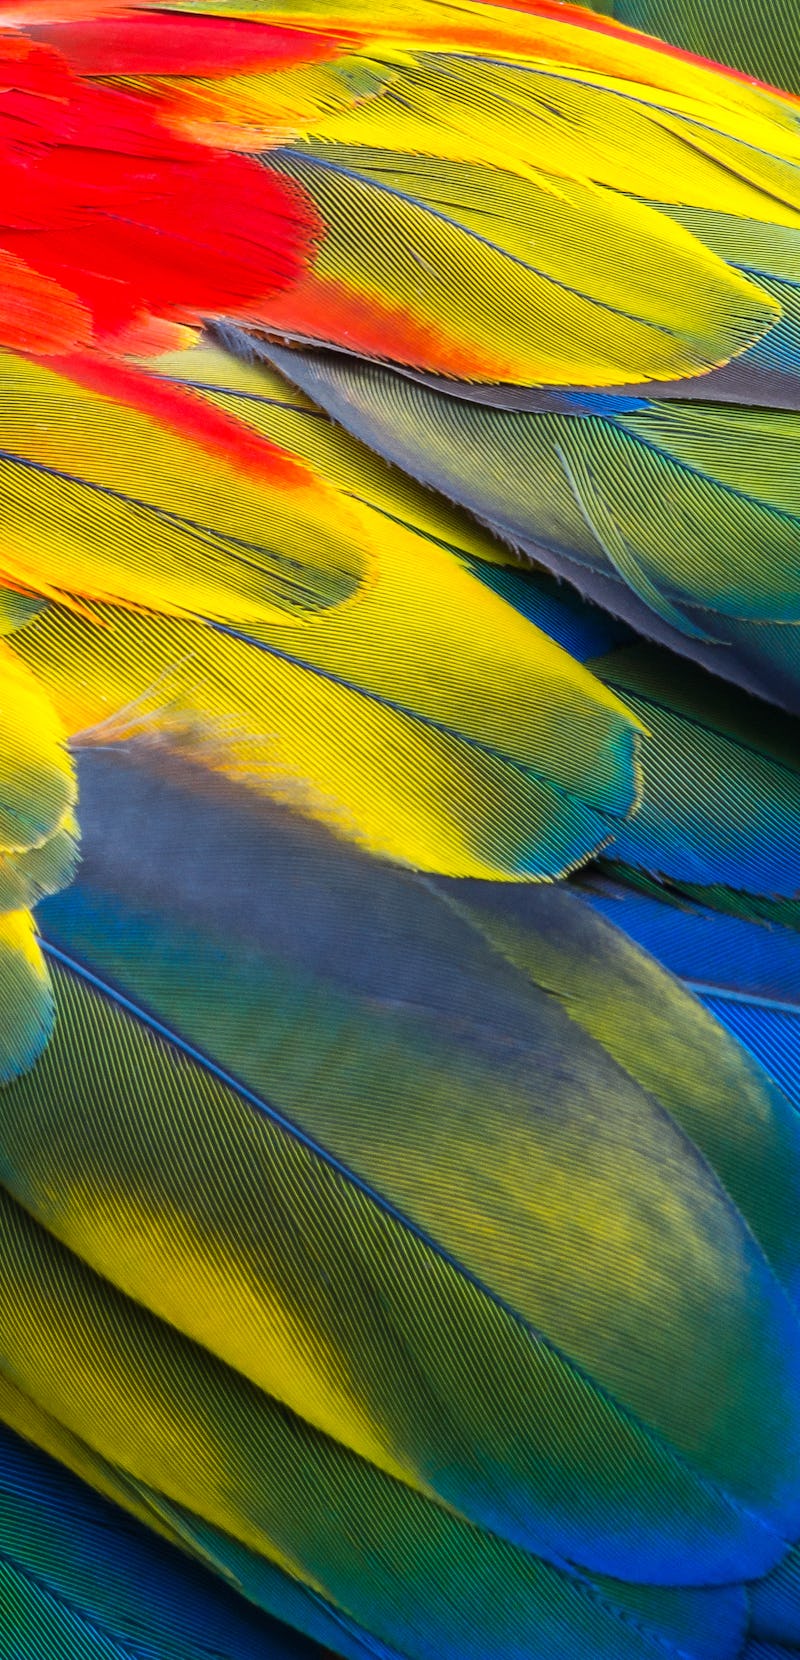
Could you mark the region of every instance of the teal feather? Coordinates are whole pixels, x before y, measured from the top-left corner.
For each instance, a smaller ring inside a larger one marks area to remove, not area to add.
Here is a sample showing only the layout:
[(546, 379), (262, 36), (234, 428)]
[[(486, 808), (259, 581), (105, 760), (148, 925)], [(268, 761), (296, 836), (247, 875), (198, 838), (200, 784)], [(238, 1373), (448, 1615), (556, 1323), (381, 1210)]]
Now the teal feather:
[(33, 1447), (0, 1426), (0, 1584), (4, 1627), (13, 1631), (15, 1660), (40, 1660), (45, 1655), (74, 1660), (258, 1660), (312, 1660), (323, 1651), (291, 1633), (288, 1626), (262, 1619), (228, 1588), (178, 1550), (161, 1542)]
[(757, 694), (800, 711), (800, 662), (796, 573), (800, 550), (800, 509), (792, 460), (800, 439), (800, 417), (792, 411), (748, 410), (700, 405), (600, 399), (598, 413), (541, 413), (482, 404), (391, 370), (342, 355), (268, 348), (270, 359), (356, 436), (422, 481), (470, 509), (490, 529), (636, 629)]

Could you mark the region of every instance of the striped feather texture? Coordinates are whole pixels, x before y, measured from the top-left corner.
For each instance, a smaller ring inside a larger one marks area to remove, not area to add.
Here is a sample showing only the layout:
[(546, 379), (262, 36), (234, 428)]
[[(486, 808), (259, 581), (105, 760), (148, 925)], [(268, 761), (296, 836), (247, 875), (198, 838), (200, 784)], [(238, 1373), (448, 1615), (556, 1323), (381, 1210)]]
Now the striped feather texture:
[(556, 583), (542, 571), (509, 566), (482, 571), (486, 584), (590, 667), (646, 728), (641, 741), (642, 797), (634, 817), (618, 827), (605, 857), (642, 891), (678, 894), (731, 915), (796, 927), (800, 918), (795, 897), (800, 883), (796, 854), (800, 830), (797, 759), (800, 749), (798, 720), (773, 711), (765, 722), (763, 707), (659, 648), (646, 644)]
[(588, 885), (594, 908), (622, 929), (678, 976), (728, 1030), (764, 1065), (796, 1107), (800, 1107), (800, 943), (796, 903), (772, 907), (760, 915), (758, 905), (729, 905), (726, 915), (724, 891), (700, 888), (674, 894), (653, 884), (644, 885), (626, 866), (610, 866), (601, 879), (593, 873)]
[[(777, 94), (665, 50), (573, 9), (411, 5), (378, 15), (353, 0), (337, 15), (312, 5), (237, 18), (235, 6), (202, 6), (199, 17), (165, 12), (160, 36), (152, 12), (136, 12), (97, 25), (43, 27), (32, 54), (65, 53), (85, 97), (134, 96), (143, 116), (208, 158), (233, 147), (262, 152), (260, 172), (243, 160), (242, 189), (306, 209), (306, 260), (302, 276), (231, 303), (230, 314), (298, 341), (332, 345), (487, 390), (476, 402), (422, 401), (404, 382), (378, 381), (379, 410), (364, 407), (364, 386), (314, 390), (344, 419), (371, 442), (480, 513), (497, 531), (529, 549), (543, 544), (554, 568), (651, 635), (776, 700), (796, 705), (796, 526), (789, 464), (797, 413), (646, 405), (637, 399), (572, 405), (561, 388), (686, 380), (690, 400), (694, 381), (743, 352), (755, 371), (795, 372), (795, 304), (791, 251), (798, 226), (800, 159), (793, 107)], [(494, 413), (498, 383), (554, 388), (551, 420)], [(146, 302), (164, 318), (190, 320), (166, 296)], [(536, 473), (538, 490), (521, 490), (520, 465)], [(207, 297), (204, 312), (221, 313), (222, 292)], [(210, 42), (218, 30), (219, 61), (209, 69)], [(310, 48), (297, 62), (303, 30)]]
[(425, 483), (468, 506), (491, 530), (650, 638), (692, 657), (701, 665), (793, 710), (800, 709), (797, 570), (799, 540), (791, 456), (799, 418), (792, 412), (677, 405), (585, 400), (582, 414), (532, 412), (485, 406), (344, 355), (269, 350), (273, 360), (350, 431)]
[[(573, 1007), (582, 974), (591, 980), (584, 908), (558, 894), (519, 910), (520, 893), (456, 886), (439, 897), (273, 810), (272, 819), (190, 768), (182, 781), (135, 753), (89, 759), (81, 772), (86, 861), (71, 898), (42, 909), (62, 1016), (42, 1064), (3, 1096), (4, 1183), (62, 1245), (6, 1207), (4, 1267), (20, 1294), (5, 1299), (4, 1348), (15, 1384), (105, 1459), (293, 1573), (401, 1653), (483, 1643), (485, 1609), (509, 1597), (508, 1653), (530, 1632), (557, 1652), (575, 1640), (589, 1653), (649, 1652), (647, 1630), (671, 1633), (684, 1617), (700, 1653), (734, 1653), (742, 1616), (727, 1592), (709, 1605), (710, 1636), (688, 1592), (635, 1590), (636, 1584), (699, 1584), (765, 1569), (781, 1550), (771, 1524), (786, 1466), (787, 1413), (754, 1420), (748, 1382), (725, 1432), (718, 1399), (699, 1439), (708, 1364), (725, 1367), (723, 1334), (768, 1366), (774, 1389), (793, 1349), (788, 1304), (770, 1288), (744, 1231), (736, 1248), (751, 1255), (749, 1313), (732, 1266), (734, 1216), (680, 1127), (711, 1157), (727, 1155), (713, 1128), (727, 1089), (752, 1103), (753, 1133), (790, 1198), (798, 1123), (716, 1027), (685, 1003), (679, 1043), (686, 1083), (652, 1077), (652, 1043), (631, 1055), (622, 989), (609, 979), (606, 929), (596, 946), (608, 995), (608, 1026), (584, 1037), (551, 994)], [(760, 1206), (764, 1190), (745, 1140), (725, 1179), (778, 1271), (793, 1280), (793, 1223)], [(34, 1340), (41, 1297), (95, 1403), (90, 1419)], [(592, 1139), (594, 1176), (572, 1244), (558, 1190), (581, 1151), (580, 1117)], [(612, 1214), (639, 1232), (640, 1287), (615, 1265)], [(667, 1228), (675, 1283), (687, 1284), (680, 1256), (692, 1254), (697, 1312), (680, 1300), (665, 1319)], [(647, 1101), (649, 1151), (635, 1176), (627, 1110), (641, 1123)], [(219, 868), (219, 835), (237, 850), (224, 897), (203, 873)], [(301, 1493), (311, 1474), (327, 1497), (316, 1530)], [(648, 1342), (631, 1350), (625, 1321), (646, 1305)], [(77, 1042), (84, 1057), (81, 1111), (69, 1107)], [(204, 1057), (210, 999), (230, 1016), (216, 1022), (214, 1053)], [(330, 1523), (341, 1505), (359, 1521), (350, 1542)], [(660, 1217), (653, 1239), (636, 1197), (646, 1190)], [(166, 1412), (165, 1368), (178, 1366), (183, 1383)], [(605, 1319), (586, 1325), (580, 1303), (602, 1296)], [(549, 1053), (551, 1073), (537, 1108), (530, 1090)], [(580, 1468), (580, 1502), (569, 1518), (569, 1473)], [(478, 1557), (463, 1528), (466, 1515), (484, 1531)], [(587, 1570), (625, 1583), (581, 1590)], [(418, 1541), (397, 1602), (399, 1557)], [(614, 1090), (614, 1117), (597, 1113), (604, 1086)], [(497, 1148), (488, 1187), (480, 1180), (489, 1141)], [(536, 1044), (537, 1062), (520, 1070), (515, 1051)], [(458, 1145), (458, 1186), (441, 1181)], [(502, 1236), (486, 1229), (504, 1194)], [(513, 1107), (512, 1087), (528, 1096), (528, 1119)], [(473, 1007), (470, 1049), (455, 1046)], [(313, 1238), (318, 1269), (309, 1283), (306, 1253)], [(267, 1503), (280, 1469), (281, 1511)], [(709, 1079), (707, 1108), (697, 1100), (697, 1078)], [(748, 1437), (735, 1430), (735, 1411), (747, 1411)], [(634, 982), (646, 965), (627, 947)], [(370, 1583), (355, 1568), (369, 1547)], [(365, 880), (382, 889), (381, 902), (366, 899)], [(530, 1228), (541, 1266), (531, 1278)], [(378, 928), (379, 949), (357, 935)], [(142, 1298), (159, 1318), (143, 1325)], [(198, 1175), (213, 1159), (214, 1184)]]
[(21, 0), (3, 9), (0, 105), (0, 885), (0, 1652), (16, 1660), (238, 1660), (329, 1652), (359, 1660), (779, 1660), (797, 1650), (800, 1516), (798, 817), (798, 507), (800, 141), (793, 99), (567, 4), (360, 0), (171, 0), (170, 5)]
[[(31, 910), (39, 899), (70, 879), (75, 861), (75, 782), (62, 728), (46, 694), (30, 671), (21, 663), (4, 639), (0, 639), (0, 1082), (4, 1082), (34, 1062), (51, 1032), (53, 1012), (47, 971), (36, 937)], [(10, 632), (24, 616), (13, 594), (5, 607), (5, 626)]]
[[(263, 297), (295, 276), (308, 250), (314, 224), (293, 192), (261, 180), (254, 166), (242, 157), (220, 155), (168, 133), (144, 102), (112, 87), (92, 85), (72, 75), (62, 55), (22, 34), (4, 30), (0, 46), (6, 84), (0, 114), (0, 148), (5, 186), (0, 225), (0, 342), (3, 346), (58, 356), (94, 343), (110, 346), (129, 328), (146, 332), (149, 322), (188, 323), (203, 315), (227, 311), (256, 321)], [(202, 196), (203, 218), (194, 210)]]
[[(663, 109), (666, 87), (662, 55), (580, 26), (587, 14), (565, 14), (559, 26), (545, 13), (533, 30), (507, 10), (466, 5), (458, 22), (434, 4), (367, 20), (358, 4), (346, 9), (335, 23), (362, 34), (360, 55), (331, 52), (327, 63), (263, 78), (254, 73), (200, 81), (153, 72), (150, 96), (178, 129), (220, 144), (249, 131), (249, 148), (272, 148), (281, 135), (295, 144), (267, 157), (270, 173), (299, 182), (316, 208), (321, 231), (315, 257), (284, 303), (274, 295), (267, 320), (272, 327), (469, 380), (609, 384), (702, 372), (756, 341), (780, 314), (772, 296), (649, 203), (726, 208), (775, 224), (795, 223), (797, 144), (789, 114), (765, 96), (688, 68), (667, 80), (675, 109)], [(113, 27), (94, 32), (94, 57), (78, 41), (76, 63), (99, 77), (115, 62)], [(629, 250), (624, 269), (604, 253), (619, 237)], [(314, 31), (326, 25), (314, 10), (292, 17)], [(438, 21), (443, 31), (440, 52), (422, 49)], [(223, 64), (225, 19), (219, 20)], [(69, 53), (69, 31), (58, 38)]]
[[(10, 1635), (20, 1660), (48, 1654), (75, 1660), (169, 1660), (312, 1660), (320, 1651), (282, 1625), (257, 1617), (231, 1592), (173, 1548), (165, 1551), (140, 1524), (129, 1520), (36, 1449), (5, 1428), (0, 1429), (0, 1574), (5, 1642)], [(0, 1380), (0, 1394), (10, 1401), (14, 1392)]]
[(752, 1593), (752, 1624), (760, 1640), (768, 1644), (770, 1639), (784, 1640), (788, 1646), (796, 1648), (800, 1641), (800, 1556), (795, 1549), (787, 1558), (783, 1564)]
[[(78, 1578), (80, 1599), (93, 1624), (116, 1620), (136, 1624), (140, 1643), (146, 1631), (153, 1641), (153, 1612), (161, 1645), (196, 1642), (200, 1632), (215, 1643), (214, 1660), (232, 1654), (238, 1657), (243, 1644), (272, 1642), (281, 1656), (290, 1653), (313, 1660), (317, 1643), (349, 1660), (389, 1652), (271, 1562), (259, 1556), (111, 1464), (0, 1374), (1, 1417), (14, 1434), (57, 1460), (62, 1470), (62, 1487), (52, 1482), (48, 1511), (39, 1515), (34, 1544), (50, 1567), (55, 1559), (60, 1581), (58, 1595), (64, 1596), (65, 1569)], [(91, 1537), (93, 1515), (106, 1532), (127, 1513), (117, 1534), (118, 1547), (101, 1581), (80, 1554), (76, 1563), (74, 1504), (81, 1503)], [(130, 1583), (131, 1560), (143, 1558), (167, 1595), (155, 1600), (155, 1608), (142, 1609), (138, 1583)], [(6, 1487), (29, 1502), (26, 1481), (13, 1449)], [(142, 1533), (126, 1524), (129, 1517), (145, 1526), (149, 1549), (141, 1546)], [(74, 1542), (64, 1562), (64, 1520)], [(176, 1575), (176, 1551), (179, 1565), (191, 1558), (193, 1571)], [(92, 1504), (91, 1488), (114, 1506)], [(29, 1549), (15, 1539), (17, 1565)], [(64, 1466), (81, 1480), (63, 1485)], [(253, 1605), (277, 1620), (253, 1619)], [(35, 1475), (42, 1469), (41, 1459), (31, 1451)], [(237, 1595), (220, 1595), (220, 1579)], [(164, 1606), (171, 1594), (173, 1612), (165, 1619)], [(174, 1549), (165, 1554), (158, 1548), (164, 1540)], [(10, 1435), (3, 1444), (15, 1448)]]
[(599, 0), (596, 9), (617, 19), (624, 24), (664, 38), (708, 58), (718, 60), (765, 81), (797, 93), (800, 89), (800, 63), (795, 35), (796, 17), (791, 3), (764, 6), (760, 0), (727, 0), (726, 4), (701, 4), (696, 0)]
[[(98, 393), (47, 369), (5, 360), (5, 428), (7, 568), (58, 602), (18, 632), (14, 648), (48, 690), (70, 734), (103, 742), (132, 730), (151, 730), (266, 793), (288, 800), (374, 851), (420, 867), (466, 875), (543, 877), (574, 868), (605, 843), (637, 799), (636, 745), (640, 722), (582, 666), (476, 579), (465, 556), (485, 537), (395, 478), (272, 377), (225, 368), (218, 351), (180, 357), (180, 379), (133, 377), (141, 410), (120, 403), (126, 377)], [(229, 441), (229, 453), (207, 457), (217, 420)], [(47, 423), (32, 421), (36, 407), (47, 409)], [(194, 429), (208, 419), (202, 445)]]

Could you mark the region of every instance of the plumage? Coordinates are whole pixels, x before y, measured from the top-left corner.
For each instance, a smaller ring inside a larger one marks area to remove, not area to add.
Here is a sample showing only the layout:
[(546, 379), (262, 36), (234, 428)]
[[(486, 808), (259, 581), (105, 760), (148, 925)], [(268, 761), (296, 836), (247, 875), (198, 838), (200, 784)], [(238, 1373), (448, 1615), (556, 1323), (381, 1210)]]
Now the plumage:
[(800, 1644), (800, 744), (800, 511), (794, 461), (800, 415), (800, 137), (790, 49), (766, 21), (746, 43), (747, 0), (699, 20), (682, 0), (619, 0), (619, 18), (550, 1), (331, 0), (8, 0), (0, 29), (0, 1652), (16, 1660), (313, 1660), (789, 1660)]
[(792, 458), (799, 416), (792, 411), (669, 402), (656, 404), (583, 394), (581, 412), (515, 410), (465, 399), (458, 392), (424, 384), (382, 367), (335, 354), (298, 354), (269, 348), (272, 358), (351, 431), (414, 476), (470, 507), (491, 530), (641, 632), (758, 695), (799, 710), (796, 575), (800, 547)]
[[(5, 1083), (37, 1058), (52, 1029), (52, 1002), (46, 967), (37, 941), (31, 911), (37, 900), (70, 878), (75, 863), (75, 780), (62, 726), (39, 682), (0, 638), (0, 1080)], [(20, 618), (16, 595), (9, 595), (4, 625), (12, 630)]]
[[(253, 467), (252, 478), (219, 459), (213, 469), (195, 442), (176, 441), (155, 421), (76, 390), (72, 383), (7, 365), (5, 454), (20, 505), (8, 504), (13, 534), (24, 539), (17, 568), (68, 604), (39, 614), (19, 636), (19, 651), (50, 692), (70, 732), (104, 735), (110, 714), (120, 737), (145, 722), (266, 793), (283, 796), (373, 848), (417, 865), (464, 875), (545, 875), (573, 868), (605, 841), (636, 800), (635, 750), (640, 723), (576, 661), (491, 595), (446, 542), (484, 546), (480, 533), (405, 488), (296, 402), (288, 388), (261, 374), (253, 391), (215, 390), (220, 364), (188, 352), (180, 367), (198, 386), (154, 380), (155, 395), (190, 403), (195, 420), (224, 421)], [(49, 419), (41, 436), (23, 437), (35, 400), (47, 405)], [(98, 441), (111, 419), (116, 423), (112, 451)], [(568, 750), (559, 735), (567, 722), (574, 737)], [(86, 603), (100, 600), (104, 609), (87, 616)], [(31, 542), (42, 574), (32, 568)]]
[[(384, 898), (367, 902), (360, 856), (334, 847), (318, 829), (305, 832), (305, 846), (277, 812), (271, 841), (264, 838), (270, 820), (243, 800), (235, 838), (236, 858), (224, 899), (217, 902), (199, 850), (217, 862), (211, 831), (221, 800), (228, 803), (218, 833), (225, 835), (231, 798), (218, 787), (197, 798), (191, 778), (188, 785), (200, 820), (181, 878), (164, 837), (185, 838), (186, 814), (174, 768), (166, 784), (152, 768), (127, 762), (109, 790), (107, 773), (121, 762), (98, 756), (83, 777), (85, 872), (60, 915), (50, 909), (50, 935), (59, 954), (53, 962), (66, 1003), (43, 1065), (55, 1069), (51, 1086), (43, 1070), (5, 1097), (3, 1174), (7, 1187), (62, 1240), (140, 1301), (143, 1296), (184, 1330), (236, 1365), (236, 1374), (224, 1373), (224, 1395), (244, 1373), (344, 1448), (351, 1446), (374, 1472), (361, 1500), (365, 1524), (394, 1495), (402, 1513), (414, 1493), (430, 1495), (431, 1487), (475, 1520), (492, 1518), (494, 1539), (527, 1540), (561, 1563), (588, 1551), (585, 1567), (619, 1578), (633, 1548), (644, 1565), (644, 1529), (655, 1524), (654, 1555), (644, 1581), (664, 1575), (676, 1504), (682, 1520), (671, 1549), (681, 1549), (681, 1576), (690, 1583), (729, 1578), (737, 1550), (749, 1564), (769, 1545), (754, 1517), (742, 1536), (743, 1515), (725, 1504), (668, 1450), (675, 1436), (717, 1485), (722, 1477), (715, 1444), (716, 1413), (712, 1413), (705, 1448), (697, 1442), (699, 1394), (690, 1410), (661, 1387), (659, 1407), (652, 1393), (659, 1369), (654, 1357), (663, 1342), (673, 1362), (680, 1331), (677, 1310), (649, 1335), (650, 1356), (638, 1362), (620, 1334), (613, 1341), (613, 1322), (630, 1320), (634, 1290), (620, 1261), (621, 1279), (613, 1292), (615, 1238), (608, 1225), (629, 1192), (631, 1208), (625, 1227), (640, 1228), (640, 1253), (654, 1225), (637, 1216), (637, 1189), (663, 1160), (672, 1178), (649, 1202), (661, 1219), (654, 1236), (658, 1244), (641, 1289), (647, 1300), (647, 1274), (664, 1271), (658, 1260), (669, 1234), (679, 1255), (690, 1248), (696, 1272), (704, 1250), (731, 1251), (724, 1205), (708, 1233), (714, 1209), (701, 1169), (685, 1165), (683, 1197), (675, 1185), (686, 1155), (661, 1108), (651, 1107), (651, 1132), (662, 1151), (651, 1166), (629, 1147), (637, 1162), (623, 1177), (625, 1097), (636, 1117), (647, 1099), (588, 1038), (582, 1051), (577, 1029), (571, 1035), (571, 1076), (563, 1076), (567, 1018), (551, 999), (561, 973), (568, 1008), (575, 993), (570, 981), (572, 952), (563, 921), (554, 938), (564, 938), (564, 958), (542, 964), (548, 990), (537, 1018), (531, 993), (525, 989), (524, 929), (518, 960), (491, 968), (496, 922), (477, 911), (478, 933), (458, 894), (430, 914), (430, 890), (416, 891), (413, 879), (373, 867)], [(592, 1138), (596, 1196), (586, 1195), (572, 1250), (573, 1276), (582, 1260), (587, 1278), (564, 1300), (568, 1285), (554, 1280), (554, 1250), (568, 1253), (566, 1196), (558, 1197), (577, 1126), (570, 1103), (584, 1096), (590, 1073), (599, 1096), (585, 1130)], [(126, 1012), (135, 986), (146, 1007), (157, 1007), (170, 1031), (195, 1054), (207, 1024), (201, 1012), (215, 992), (231, 1012), (230, 1023), (219, 1024), (216, 1052), (209, 1057), (223, 1072), (193, 1082), (197, 1065), (186, 1055), (191, 1075), (168, 1098), (163, 1049)], [(774, 1134), (776, 1170), (790, 1205), (792, 1147), (797, 1148), (797, 1125), (776, 1095), (771, 1106), (754, 1074), (752, 1108), (763, 1157)], [(380, 1618), (374, 1599), (363, 1607), (351, 1582), (347, 1602), (341, 1578), (346, 1563), (318, 1552), (336, 1548), (336, 1538), (305, 1543), (305, 1569), (327, 1574), (321, 1585), (370, 1626)], [(508, 1091), (530, 1091), (530, 1069), (521, 1064), (520, 1046), (535, 1044), (541, 1069), (549, 1052), (555, 1071), (543, 1093), (550, 1111), (526, 1124)], [(587, 1421), (586, 1464), (580, 1476), (580, 1544), (575, 1536), (566, 1482), (579, 1450), (560, 1425), (559, 1398)], [(81, 1113), (71, 1109), (58, 1045), (77, 1021), (87, 1036)], [(5, 1340), (19, 1384), (41, 1401), (45, 1378), (30, 1355), (30, 1338), (5, 1322)], [(206, 1517), (252, 1546), (252, 1499), (219, 1499)], [(727, 1320), (747, 1316), (723, 1311), (734, 1285), (724, 1294), (720, 1261), (710, 1268), (704, 1320), (717, 1307), (714, 1329), (703, 1335), (718, 1353)], [(697, 1040), (716, 1048), (718, 1066), (733, 1066), (732, 1084), (742, 1110), (748, 1087), (740, 1059), (710, 1024)], [(766, 1478), (766, 1447), (757, 1450), (733, 1434), (725, 1457), (746, 1451), (752, 1470), (727, 1477), (743, 1499), (757, 1470), (759, 1483)], [(543, 1619), (534, 1585), (524, 1594), (513, 1549), (506, 1557), (520, 1621)], [(298, 1311), (293, 1290), (312, 1239), (317, 1266), (316, 1313), (306, 1301)], [(455, 1641), (426, 1578), (418, 1592), (438, 1642)], [(231, 1117), (220, 1099), (215, 1109), (208, 1101), (209, 1085), (219, 1094), (224, 1079), (240, 1078), (249, 1092)], [(142, 1113), (157, 1115), (147, 1129), (134, 1130), (123, 1069), (135, 1065)], [(115, 891), (114, 855), (116, 844), (139, 849), (139, 875), (124, 868), (125, 899)], [(117, 1464), (121, 1458), (120, 1428), (90, 1425), (80, 1416), (84, 1433), (104, 1437), (97, 1450)], [(77, 1431), (75, 1413), (48, 1365), (46, 1406), (60, 1418), (70, 1410), (69, 1429)], [(744, 1153), (742, 1198), (757, 1232), (758, 1185), (752, 1161)], [(490, 1136), (496, 1148), (487, 1188), (483, 1187), (470, 1138)], [(355, 1173), (356, 1185), (325, 1192), (331, 1180), (312, 1148), (325, 1149), (326, 1164)], [(353, 913), (352, 882), (360, 885), (367, 936), (363, 942), (342, 920)], [(633, 1534), (635, 1486), (613, 1522), (625, 1468), (644, 1485)], [(608, 1304), (605, 1323), (586, 1329), (579, 1310), (595, 1301), (602, 1283)], [(473, 1604), (463, 1583), (457, 1598), (475, 1622), (488, 1594), (489, 1580), (479, 1579)], [(92, 855), (93, 802), (99, 815), (112, 799), (118, 831), (97, 826), (97, 869)], [(523, 1244), (532, 1225), (537, 1229), (541, 1268), (533, 1284)], [(166, 1494), (196, 1509), (204, 1501), (197, 1486), (187, 1493), (186, 1477), (176, 1476), (181, 1485)], [(260, 1313), (247, 1289), (254, 1276), (275, 1289)], [(508, 1514), (497, 1513), (501, 1496), (488, 1476), (502, 1456)], [(192, 1172), (214, 1157), (216, 1178), (204, 1197)], [(456, 1377), (479, 1366), (484, 1375), (484, 1390), (456, 1389)], [(572, 1370), (576, 1359), (600, 1372), (604, 1389), (591, 1388)], [(404, 1626), (379, 1627), (380, 1635), (403, 1650), (413, 1640)], [(389, 1052), (394, 1056), (392, 1086), (377, 1089), (376, 1067)], [(134, 1168), (116, 1166), (115, 1148), (120, 1133), (134, 1152)], [(702, 1325), (688, 1332), (683, 1371), (689, 1389), (690, 1353), (696, 1355)], [(128, 1002), (109, 1002), (84, 978), (87, 971)], [(788, 1237), (765, 1241), (776, 1267), (792, 1240)], [(688, 1514), (696, 1516), (692, 1564), (685, 1557)], [(193, 1313), (190, 1287), (202, 1278), (208, 1295)], [(785, 1464), (787, 1423), (780, 1424), (776, 1472)], [(388, 1301), (408, 1276), (416, 1290), (401, 1303)], [(116, 1375), (122, 1360), (112, 1358), (104, 1336), (102, 1368)], [(136, 1463), (131, 1474), (153, 1486), (151, 1463)], [(579, 1331), (601, 1349), (574, 1356)], [(459, 1060), (459, 1046), (476, 1000), (471, 1041)], [(604, 1121), (600, 1101), (612, 1089), (616, 1115)], [(660, 1419), (660, 1434), (645, 1435), (641, 1414)], [(160, 869), (174, 873), (163, 898), (155, 887)], [(306, 1035), (302, 1047), (286, 1043), (294, 1021)], [(128, 1428), (123, 1431), (128, 1458), (141, 1459)], [(304, 1481), (294, 1453), (286, 1448), (280, 1457)], [(263, 894), (264, 922), (254, 915), (251, 895)], [(35, 1171), (41, 1156), (55, 1160), (50, 1176)], [(155, 1199), (159, 1223), (148, 1225), (143, 1213)], [(347, 1463), (331, 1468), (330, 1481), (347, 1479)], [(455, 1561), (466, 1549), (453, 1520)], [(197, 1260), (205, 1239), (213, 1252), (200, 1271)], [(186, 1202), (191, 1192), (194, 1223), (185, 1235)], [(768, 1362), (773, 1386), (782, 1338)], [(11, 1301), (21, 1313), (31, 1300), (29, 1290)], [(157, 859), (148, 840), (146, 824), (162, 845)], [(368, 943), (376, 923), (382, 936), (380, 952)], [(778, 1222), (773, 1178), (769, 1229)], [(383, 1127), (377, 1142), (369, 1127), (372, 1112)], [(281, 1189), (294, 1197), (283, 1222)], [(690, 1246), (691, 1230), (699, 1227), (706, 1243)], [(430, 1298), (438, 1312), (432, 1351)], [(198, 1429), (177, 1431), (196, 1448)], [(187, 1381), (178, 1391), (179, 1400), (195, 1399)], [(684, 1110), (699, 1111), (691, 1086)], [(527, 1172), (539, 1169), (541, 1178), (530, 1190)], [(546, 913), (539, 927), (552, 934), (552, 916)], [(260, 1032), (258, 1052), (248, 1055), (254, 1032)], [(658, 1491), (663, 1492), (664, 1512), (655, 1518)], [(93, 1391), (107, 1389), (100, 1374), (94, 1375)], [(594, 1251), (581, 1248), (588, 1232), (595, 1240)], [(426, 1532), (427, 1549), (439, 1555), (435, 1539)], [(257, 885), (250, 860), (266, 873)], [(521, 1327), (508, 1317), (514, 1312), (528, 1316)], [(756, 1359), (755, 1328), (746, 1345)], [(611, 1131), (613, 1139), (603, 1154), (601, 1137)], [(168, 799), (159, 814), (154, 807), (163, 791)], [(411, 1586), (405, 1586), (403, 1605), (408, 1615)], [(109, 1019), (119, 1035), (101, 1035)], [(334, 948), (336, 967), (326, 965), (326, 953)], [(727, 1172), (728, 1189), (737, 1186), (733, 1169)], [(399, 1617), (381, 1603), (385, 1620)], [(526, 1595), (534, 1598), (529, 1615), (524, 1613)], [(599, 1506), (594, 1527), (588, 1505)], [(440, 1151), (430, 1137), (437, 1124)], [(488, 1627), (474, 1642), (488, 1642)], [(249, 1200), (242, 1181), (253, 1182)], [(681, 1044), (690, 1043), (687, 1021)], [(72, 962), (84, 966), (76, 980)], [(262, 1013), (252, 1000), (265, 997)], [(562, 1359), (565, 1343), (573, 1365)], [(510, 1051), (500, 1073), (504, 1045)], [(50, 1318), (64, 1320), (53, 1305)], [(780, 1297), (774, 1315), (782, 1322)], [(448, 1399), (446, 1414), (436, 1403)], [(125, 1262), (117, 1255), (124, 1240)], [(153, 1189), (156, 1170), (164, 1172)]]
[(725, 4), (699, 5), (693, 0), (601, 0), (596, 9), (609, 14), (624, 24), (659, 35), (679, 46), (732, 65), (747, 74), (756, 76), (797, 94), (800, 74), (794, 35), (795, 19), (791, 4), (780, 5), (764, 9), (758, 0), (730, 0)]

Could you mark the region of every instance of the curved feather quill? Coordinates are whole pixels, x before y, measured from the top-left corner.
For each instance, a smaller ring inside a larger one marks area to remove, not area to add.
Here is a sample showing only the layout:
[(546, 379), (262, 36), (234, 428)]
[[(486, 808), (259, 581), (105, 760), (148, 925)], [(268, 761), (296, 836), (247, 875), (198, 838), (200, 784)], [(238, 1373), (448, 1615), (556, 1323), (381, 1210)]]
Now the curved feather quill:
[(303, 354), (269, 347), (270, 358), (352, 432), (427, 484), (469, 507), (490, 529), (643, 633), (758, 694), (798, 710), (798, 525), (790, 458), (797, 435), (796, 413), (604, 400), (584, 399), (582, 413), (540, 413), (486, 407), (342, 354)]

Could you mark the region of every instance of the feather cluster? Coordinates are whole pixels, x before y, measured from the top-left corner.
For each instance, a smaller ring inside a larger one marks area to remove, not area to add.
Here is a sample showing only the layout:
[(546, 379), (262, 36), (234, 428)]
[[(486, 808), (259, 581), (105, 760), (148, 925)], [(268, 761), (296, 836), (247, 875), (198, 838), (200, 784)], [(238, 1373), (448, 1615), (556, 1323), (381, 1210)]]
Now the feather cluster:
[(477, 0), (174, 0), (8, 0), (0, 29), (0, 1345), (0, 1648), (26, 1660), (310, 1660), (322, 1650), (359, 1660), (784, 1660), (800, 1646), (800, 743), (800, 141), (793, 42), (744, 27), (760, 0), (703, 10), (683, 0), (615, 0), (615, 19), (544, 0), (497, 6)]

